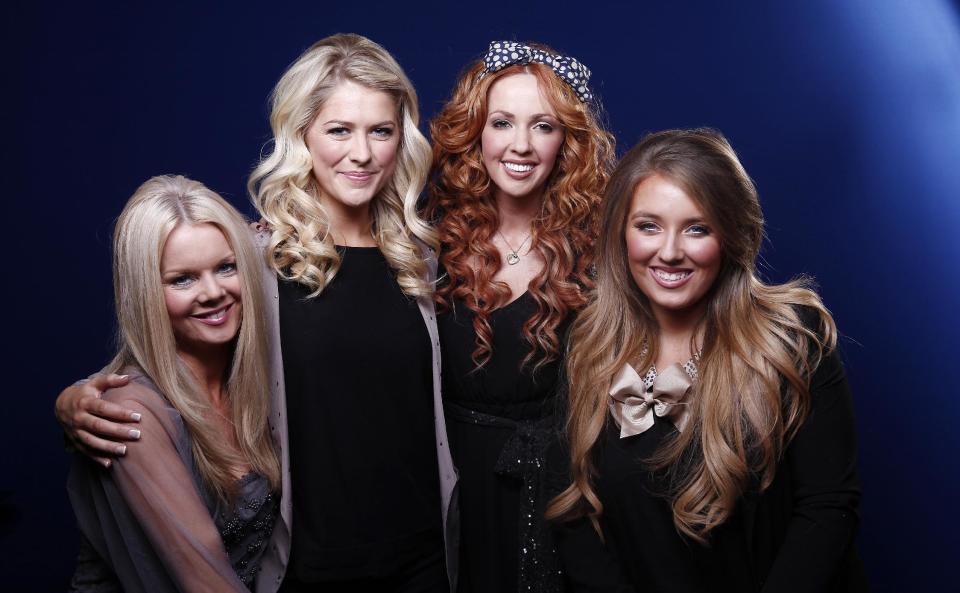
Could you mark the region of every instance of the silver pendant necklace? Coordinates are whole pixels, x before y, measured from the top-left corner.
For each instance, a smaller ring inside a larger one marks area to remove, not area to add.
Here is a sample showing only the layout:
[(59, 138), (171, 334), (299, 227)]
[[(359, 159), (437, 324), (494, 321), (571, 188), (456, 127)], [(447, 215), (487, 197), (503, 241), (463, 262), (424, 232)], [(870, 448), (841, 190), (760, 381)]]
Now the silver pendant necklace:
[(520, 260), (519, 250), (522, 250), (527, 241), (531, 238), (532, 231), (527, 234), (523, 241), (517, 249), (513, 249), (500, 230), (498, 228), (497, 232), (505, 244), (508, 248), (507, 261), (508, 265), (516, 265)]

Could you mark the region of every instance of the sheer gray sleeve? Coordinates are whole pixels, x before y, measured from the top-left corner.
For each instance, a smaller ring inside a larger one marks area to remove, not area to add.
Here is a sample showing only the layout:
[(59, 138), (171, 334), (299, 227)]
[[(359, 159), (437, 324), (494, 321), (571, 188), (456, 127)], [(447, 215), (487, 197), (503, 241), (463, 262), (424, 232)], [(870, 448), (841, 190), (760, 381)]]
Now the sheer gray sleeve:
[(107, 392), (104, 397), (142, 414), (140, 442), (128, 444), (126, 455), (117, 459), (111, 469), (103, 469), (84, 459), (76, 460), (70, 488), (80, 527), (93, 546), (113, 569), (126, 591), (176, 591), (193, 592), (248, 591), (236, 575), (229, 561), (219, 533), (197, 489), (194, 478), (185, 463), (190, 453), (183, 437), (184, 429), (178, 415), (153, 391), (142, 385), (132, 383), (125, 387)]

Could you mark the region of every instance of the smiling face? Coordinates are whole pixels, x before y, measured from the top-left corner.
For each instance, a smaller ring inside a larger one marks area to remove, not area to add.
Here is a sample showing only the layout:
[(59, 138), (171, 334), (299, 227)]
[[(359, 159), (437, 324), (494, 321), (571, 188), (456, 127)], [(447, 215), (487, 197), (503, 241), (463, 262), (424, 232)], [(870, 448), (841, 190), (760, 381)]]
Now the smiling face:
[(394, 172), (401, 133), (396, 102), (390, 95), (346, 80), (338, 85), (324, 103), (306, 132), (305, 140), (312, 159), (313, 174), (320, 190), (322, 203), (336, 217), (354, 217), (357, 211), (367, 212), (371, 201), (390, 179)]
[(660, 175), (652, 175), (639, 184), (634, 192), (628, 214), (625, 235), (628, 264), (635, 283), (651, 304), (655, 315), (661, 323), (670, 316), (688, 318), (692, 314), (700, 314), (705, 306), (704, 298), (714, 283), (720, 271), (722, 255), (719, 239), (710, 227), (698, 205), (680, 186)]
[(179, 351), (196, 352), (229, 344), (235, 337), (240, 326), (242, 309), (240, 280), (233, 251), (220, 229), (212, 223), (195, 224), (180, 224), (169, 234), (162, 253), (160, 267), (162, 289), (167, 310)]
[(535, 75), (521, 72), (503, 77), (492, 84), (488, 92), (487, 117), (481, 137), (482, 161), (495, 187), (495, 198), (499, 201), (503, 199), (540, 199), (547, 179), (552, 171), (564, 139), (564, 129), (552, 108), (541, 92)]

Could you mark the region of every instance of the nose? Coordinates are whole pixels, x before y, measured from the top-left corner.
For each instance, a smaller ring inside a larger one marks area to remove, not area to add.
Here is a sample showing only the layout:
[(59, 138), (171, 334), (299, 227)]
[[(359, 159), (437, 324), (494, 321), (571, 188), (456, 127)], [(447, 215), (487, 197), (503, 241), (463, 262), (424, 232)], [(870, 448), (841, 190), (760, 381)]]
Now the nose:
[(684, 256), (682, 237), (675, 233), (665, 233), (664, 241), (658, 254), (661, 260), (667, 263), (677, 263), (683, 260)]
[(518, 127), (515, 132), (511, 148), (516, 154), (526, 154), (530, 152), (530, 134), (529, 130), (523, 127)]
[(199, 286), (198, 301), (205, 302), (215, 301), (223, 297), (226, 293), (218, 278), (213, 274), (208, 273), (201, 276), (199, 280)]
[(351, 162), (362, 165), (370, 161), (371, 155), (369, 140), (366, 135), (361, 134), (357, 134), (352, 138), (351, 143), (349, 157)]

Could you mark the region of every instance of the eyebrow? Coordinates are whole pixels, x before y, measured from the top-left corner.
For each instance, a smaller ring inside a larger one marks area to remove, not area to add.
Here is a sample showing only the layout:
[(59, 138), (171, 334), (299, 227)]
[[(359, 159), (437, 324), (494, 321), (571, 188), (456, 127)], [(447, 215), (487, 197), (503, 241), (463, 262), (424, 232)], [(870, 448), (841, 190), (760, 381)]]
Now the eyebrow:
[[(512, 113), (504, 110), (495, 110), (489, 113), (488, 117), (493, 117), (496, 113), (504, 117), (516, 119), (516, 115)], [(548, 118), (559, 122), (558, 117), (547, 113), (538, 113), (532, 115), (530, 118), (534, 120)]]
[[(342, 120), (328, 120), (321, 125), (325, 126), (334, 124), (346, 127), (351, 127), (357, 125), (353, 122)], [(385, 120), (371, 125), (370, 128), (381, 127), (388, 125), (396, 126), (397, 125), (396, 121), (391, 119), (392, 120)]]

